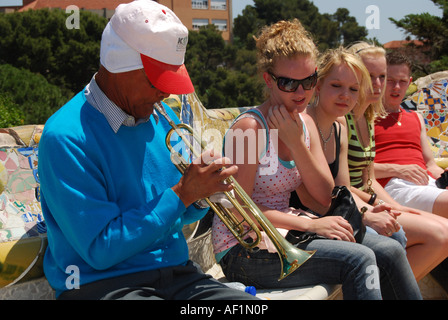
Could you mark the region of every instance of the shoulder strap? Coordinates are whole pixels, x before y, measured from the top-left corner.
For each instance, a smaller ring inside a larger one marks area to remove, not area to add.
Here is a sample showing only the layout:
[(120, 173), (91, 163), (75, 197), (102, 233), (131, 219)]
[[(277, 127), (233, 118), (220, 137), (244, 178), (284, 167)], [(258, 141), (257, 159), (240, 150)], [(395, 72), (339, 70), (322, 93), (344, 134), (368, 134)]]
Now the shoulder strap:
[(335, 129), (335, 134), (336, 150), (336, 154), (337, 158), (339, 157), (340, 149), (340, 143), (341, 127), (341, 123), (340, 123), (336, 121), (336, 122), (333, 123), (333, 125)]
[(249, 113), (255, 113), (261, 120), (263, 124), (264, 128), (264, 129), (269, 130), (267, 123), (263, 115), (258, 109), (254, 108), (247, 110), (243, 112), (239, 115), (238, 116), (234, 121), (234, 123), (238, 120), (245, 115), (246, 115)]

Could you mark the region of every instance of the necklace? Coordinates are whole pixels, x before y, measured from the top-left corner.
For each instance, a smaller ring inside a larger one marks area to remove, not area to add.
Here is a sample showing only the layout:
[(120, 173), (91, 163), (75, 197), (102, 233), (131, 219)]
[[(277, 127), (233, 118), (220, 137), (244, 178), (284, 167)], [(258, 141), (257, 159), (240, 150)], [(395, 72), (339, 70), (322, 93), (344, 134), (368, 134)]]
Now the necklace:
[(333, 134), (334, 130), (334, 126), (332, 124), (329, 136), (326, 138), (325, 138), (319, 125), (317, 121), (316, 120), (316, 125), (318, 129), (320, 136), (321, 139), (323, 143), (324, 151), (326, 151), (326, 146), (327, 144), (330, 140)]
[[(332, 124), (329, 135), (327, 138), (325, 138), (317, 120), (317, 111), (316, 107), (318, 104), (318, 99), (317, 102), (311, 109), (313, 111), (310, 114), (316, 124), (320, 137), (321, 140), (323, 144), (323, 150), (326, 151), (326, 146), (327, 144), (330, 140), (333, 134), (334, 130), (334, 126)], [(319, 98), (319, 97), (320, 96), (316, 97)]]
[(402, 125), (401, 121), (402, 117), (402, 113), (401, 109), (398, 113), (398, 119), (394, 117), (396, 116), (393, 115), (393, 113), (389, 113), (389, 114), (393, 119), (394, 120), (397, 122), (398, 126), (401, 126)]

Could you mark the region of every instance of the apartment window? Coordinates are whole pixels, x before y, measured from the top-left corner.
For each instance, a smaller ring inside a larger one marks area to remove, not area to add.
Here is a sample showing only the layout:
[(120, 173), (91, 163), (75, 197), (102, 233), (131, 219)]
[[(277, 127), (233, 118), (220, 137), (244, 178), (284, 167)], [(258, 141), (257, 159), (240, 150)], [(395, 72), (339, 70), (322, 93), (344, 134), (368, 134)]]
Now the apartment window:
[(208, 19), (193, 19), (192, 26), (194, 31), (195, 30), (200, 30), (198, 29), (202, 26), (205, 26), (209, 24), (209, 23)]
[(213, 19), (212, 21), (212, 25), (213, 24), (217, 26), (218, 30), (223, 31), (227, 31), (227, 20), (215, 19)]
[(192, 0), (192, 8), (195, 9), (208, 9), (208, 0)]
[(211, 9), (214, 10), (227, 10), (227, 0), (211, 0)]

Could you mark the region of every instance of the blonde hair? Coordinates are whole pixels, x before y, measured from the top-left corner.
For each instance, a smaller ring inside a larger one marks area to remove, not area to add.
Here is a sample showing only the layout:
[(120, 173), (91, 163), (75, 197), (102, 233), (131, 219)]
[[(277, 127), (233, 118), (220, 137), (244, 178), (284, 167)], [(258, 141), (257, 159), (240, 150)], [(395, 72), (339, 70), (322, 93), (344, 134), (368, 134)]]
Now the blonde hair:
[[(319, 72), (318, 81), (321, 81), (327, 77), (331, 71), (333, 67), (345, 64), (351, 69), (357, 80), (359, 85), (359, 98), (357, 102), (358, 105), (362, 105), (365, 101), (367, 96), (368, 90), (372, 90), (372, 85), (370, 80), (370, 76), (369, 72), (362, 61), (359, 57), (351, 53), (347, 49), (340, 47), (336, 49), (330, 49), (325, 52), (319, 59), (318, 68)], [(358, 76), (358, 71), (360, 74), (360, 79)]]
[[(366, 42), (361, 41), (354, 43), (348, 47), (348, 51), (358, 56), (362, 59), (366, 57), (375, 57), (373, 58), (382, 57), (386, 58), (386, 53), (385, 49)], [(382, 102), (382, 98), (385, 91), (383, 87), (381, 96), (378, 102), (370, 104), (367, 108), (365, 112), (366, 119), (369, 121), (373, 121), (376, 117), (384, 117), (386, 114), (386, 112)], [(353, 110), (356, 114), (356, 110), (362, 106), (360, 103)], [(369, 76), (369, 82), (370, 80), (370, 74)]]
[(263, 27), (258, 38), (254, 37), (256, 42), (258, 63), (258, 69), (260, 73), (268, 72), (272, 72), (273, 67), (278, 58), (291, 58), (298, 55), (307, 56), (317, 60), (318, 55), (318, 51), (312, 39), (311, 35), (307, 32), (298, 19), (294, 19), (290, 21), (280, 21), (272, 25)]

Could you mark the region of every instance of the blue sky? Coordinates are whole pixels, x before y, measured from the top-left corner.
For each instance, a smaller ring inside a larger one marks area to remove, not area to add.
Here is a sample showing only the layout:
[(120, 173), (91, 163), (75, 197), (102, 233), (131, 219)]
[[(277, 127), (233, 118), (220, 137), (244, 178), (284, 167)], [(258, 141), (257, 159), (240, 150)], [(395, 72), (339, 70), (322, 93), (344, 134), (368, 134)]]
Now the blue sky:
[(19, 6), (23, 4), (23, 1), (21, 0), (0, 0), (0, 6)]
[[(328, 13), (332, 14), (340, 7), (346, 8), (350, 11), (350, 15), (355, 17), (360, 25), (368, 27), (369, 31), (369, 37), (376, 37), (382, 44), (393, 40), (403, 40), (407, 36), (391, 22), (389, 21), (389, 17), (399, 20), (410, 14), (417, 14), (425, 12), (438, 16), (442, 16), (442, 11), (429, 0), (311, 0), (318, 9), (320, 13)], [(240, 14), (246, 5), (253, 5), (253, 0), (233, 0), (233, 13), (234, 17)], [(366, 13), (366, 9), (372, 5), (376, 7), (375, 11), (379, 16), (379, 29), (375, 29), (369, 24), (372, 11)]]

